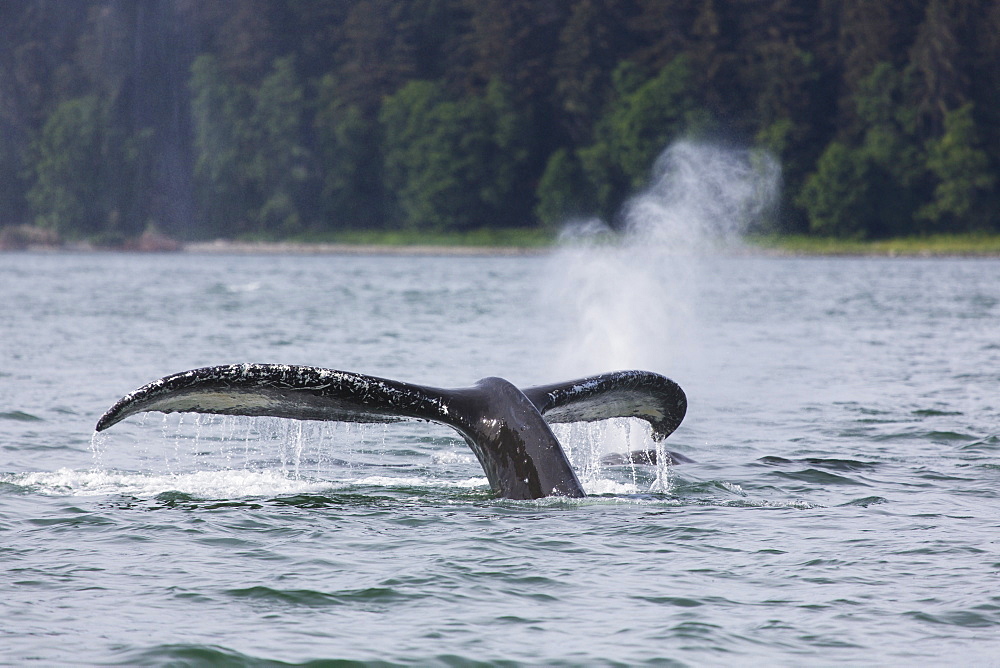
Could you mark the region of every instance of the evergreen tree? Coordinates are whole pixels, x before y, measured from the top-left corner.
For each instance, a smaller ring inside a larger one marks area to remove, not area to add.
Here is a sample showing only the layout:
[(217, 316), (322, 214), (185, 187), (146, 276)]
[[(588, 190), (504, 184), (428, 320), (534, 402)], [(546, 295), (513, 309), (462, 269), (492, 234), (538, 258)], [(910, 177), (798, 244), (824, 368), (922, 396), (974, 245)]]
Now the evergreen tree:
[(244, 167), (249, 149), (245, 144), (249, 135), (248, 120), (252, 110), (252, 95), (246, 88), (226, 81), (218, 61), (209, 54), (197, 57), (192, 67), (191, 85), (196, 157), (194, 171), (202, 234), (243, 234), (251, 231), (249, 220), (251, 214), (249, 203), (252, 199), (251, 184)]
[(526, 151), (519, 145), (524, 139), (521, 121), (510, 102), (506, 87), (495, 81), (485, 97), (467, 96), (456, 101), (449, 99), (441, 86), (431, 82), (416, 81), (408, 84), (384, 103), (380, 116), (385, 138), (385, 173), (387, 185), (394, 195), (404, 222), (408, 227), (438, 231), (458, 231), (491, 226), (520, 224), (516, 214), (524, 207), (514, 190), (517, 174)]
[[(824, 90), (820, 58), (815, 52), (821, 12), (818, 3), (789, 0), (740, 0), (741, 14), (739, 51), (742, 55), (741, 77), (747, 90), (752, 92), (753, 106), (748, 105), (749, 116), (746, 122), (756, 144), (765, 148), (780, 159), (785, 176), (784, 184), (792, 193), (801, 189), (804, 176), (815, 162), (832, 130), (831, 126), (823, 122), (824, 112), (835, 98)], [(798, 221), (788, 220), (790, 229), (796, 229)]]
[(929, 0), (923, 21), (920, 25), (915, 42), (910, 50), (910, 66), (913, 74), (915, 106), (918, 121), (927, 134), (940, 135), (944, 128), (944, 119), (950, 110), (959, 108), (969, 101), (968, 82), (962, 62), (963, 56), (958, 37), (960, 22), (954, 7), (950, 10), (945, 0)]
[(997, 175), (991, 170), (987, 154), (982, 150), (976, 130), (972, 104), (967, 104), (959, 109), (946, 113), (944, 121), (945, 129), (943, 135), (929, 143), (927, 165), (936, 180), (932, 201), (920, 209), (918, 217), (929, 224), (933, 231), (985, 230), (997, 223), (995, 215)]
[(275, 59), (273, 68), (255, 92), (255, 106), (249, 122), (250, 137), (246, 143), (250, 154), (244, 166), (260, 198), (260, 204), (254, 214), (258, 230), (271, 235), (300, 231), (303, 225), (302, 212), (304, 187), (309, 176), (307, 165), (309, 154), (303, 145), (302, 118), (304, 111), (304, 92), (297, 79), (292, 56)]
[[(731, 142), (766, 146), (782, 158), (789, 217), (785, 229), (872, 236), (998, 225), (995, 208), (1000, 170), (1000, 6), (993, 0), (578, 0), (539, 3), (528, 0), (347, 0), (330, 4), (299, 0), (148, 0), (144, 2), (23, 0), (0, 4), (0, 225), (35, 219), (70, 236), (137, 234), (150, 224), (184, 235), (288, 234), (297, 230), (404, 225), (448, 229), (554, 221), (563, 215), (610, 215), (644, 183), (657, 154), (670, 142), (696, 127)], [(69, 166), (100, 159), (100, 165), (81, 174)]]
[(400, 3), (393, 0), (356, 0), (349, 11), (341, 31), (341, 42), (335, 53), (338, 93), (345, 104), (357, 106), (364, 113), (373, 117), (377, 114), (383, 98), (394, 93), (408, 81), (416, 78), (418, 70), (414, 26), (408, 13), (411, 3)]
[(855, 114), (864, 129), (856, 145), (831, 142), (818, 162), (816, 172), (807, 178), (796, 202), (808, 212), (811, 230), (828, 235), (858, 237), (884, 237), (904, 233), (909, 227), (919, 203), (921, 180), (924, 174), (923, 157), (912, 135), (912, 111), (906, 106), (902, 86), (902, 77), (890, 63), (879, 63), (870, 75), (858, 83)]
[(845, 0), (833, 4), (835, 15), (832, 19), (838, 26), (836, 60), (831, 66), (837, 67), (841, 74), (839, 90), (838, 128), (846, 134), (863, 135), (864, 127), (855, 114), (857, 108), (855, 97), (866, 79), (880, 63), (887, 63), (899, 71), (906, 65), (906, 54), (921, 18), (917, 0), (882, 0), (878, 3), (867, 0)]
[(125, 218), (124, 206), (144, 184), (143, 177), (147, 172), (147, 157), (142, 143), (146, 136), (127, 137), (115, 132), (108, 122), (108, 103), (92, 95), (65, 101), (58, 106), (49, 117), (31, 148), (32, 161), (31, 187), (27, 194), (37, 224), (67, 237), (95, 236), (112, 242), (141, 232), (144, 221)]
[(95, 95), (66, 101), (59, 105), (46, 122), (33, 146), (34, 183), (28, 193), (28, 198), (36, 215), (36, 223), (64, 235), (92, 234), (102, 232), (107, 222), (105, 208), (102, 203), (103, 166), (108, 165), (107, 145), (104, 132), (106, 125), (106, 108)]
[(693, 87), (700, 91), (703, 104), (714, 117), (731, 124), (739, 124), (745, 120), (744, 103), (746, 96), (739, 73), (739, 60), (736, 42), (738, 35), (738, 9), (733, 3), (722, 0), (700, 0), (691, 30), (691, 41), (684, 54), (690, 61), (690, 69), (693, 76)]
[(320, 162), (321, 180), (318, 204), (322, 220), (320, 229), (377, 228), (387, 225), (385, 206), (387, 198), (383, 182), (380, 126), (376, 120), (364, 114), (358, 106), (344, 104), (337, 93), (339, 88), (333, 75), (327, 74), (319, 83), (318, 106), (314, 119), (314, 128), (316, 152)]
[(303, 225), (302, 196), (308, 177), (308, 154), (303, 145), (302, 118), (304, 111), (304, 92), (297, 80), (292, 57), (279, 58), (274, 61), (272, 70), (256, 88), (229, 80), (215, 59), (202, 55), (193, 66), (191, 86), (194, 92), (193, 109), (197, 158), (195, 170), (200, 192), (200, 202), (208, 228), (233, 233), (274, 235), (299, 231)]
[(581, 0), (574, 4), (570, 15), (559, 36), (559, 47), (555, 54), (553, 69), (558, 108), (562, 115), (561, 123), (570, 139), (576, 143), (587, 142), (592, 138), (591, 134), (610, 91), (612, 72), (630, 37), (627, 27), (628, 15), (624, 3), (613, 0)]
[(574, 155), (565, 149), (559, 149), (550, 156), (537, 188), (537, 197), (538, 203), (535, 208), (535, 214), (542, 224), (553, 229), (570, 219), (593, 213), (597, 207), (591, 196), (592, 190), (588, 185), (579, 162)]
[(667, 64), (681, 53), (690, 52), (697, 39), (694, 34), (694, 27), (702, 11), (702, 0), (635, 0), (635, 14), (628, 22), (632, 45), (617, 53), (619, 60), (628, 59), (642, 66), (657, 70)]
[(646, 79), (633, 63), (623, 63), (614, 73), (615, 97), (600, 121), (595, 134), (596, 142), (578, 152), (580, 162), (593, 191), (599, 213), (609, 219), (627, 195), (643, 186), (657, 157), (670, 142), (690, 133), (705, 129), (709, 124), (709, 119), (696, 100), (692, 88), (692, 77), (687, 58), (680, 56), (663, 68), (654, 78)]
[(850, 148), (839, 142), (833, 142), (824, 151), (818, 162), (816, 171), (807, 178), (796, 202), (808, 212), (810, 231), (820, 235), (847, 238), (867, 238), (870, 234), (872, 197), (877, 195), (872, 188), (872, 164), (860, 150)]

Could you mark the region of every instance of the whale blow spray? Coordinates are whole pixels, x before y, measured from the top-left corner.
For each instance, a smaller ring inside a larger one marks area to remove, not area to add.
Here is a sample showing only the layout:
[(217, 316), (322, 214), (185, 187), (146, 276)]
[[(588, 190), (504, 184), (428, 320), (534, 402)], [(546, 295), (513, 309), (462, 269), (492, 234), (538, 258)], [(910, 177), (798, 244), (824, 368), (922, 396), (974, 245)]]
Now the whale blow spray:
[[(636, 368), (660, 372), (685, 384), (685, 374), (697, 364), (700, 290), (706, 271), (724, 254), (738, 251), (744, 234), (775, 208), (780, 188), (780, 167), (774, 158), (765, 152), (734, 149), (683, 140), (668, 147), (656, 161), (649, 187), (623, 207), (621, 232), (615, 233), (602, 221), (592, 220), (568, 225), (550, 267), (548, 307), (560, 346), (552, 358), (550, 373), (563, 377), (580, 376), (607, 370)], [(573, 456), (574, 465), (583, 466), (582, 479), (588, 478), (587, 463), (600, 461), (594, 450), (625, 451), (650, 444), (636, 443), (627, 425), (610, 426)], [(669, 471), (661, 465), (654, 489), (667, 490)], [(575, 440), (565, 435), (563, 443)]]
[(687, 356), (699, 296), (699, 279), (709, 259), (738, 248), (743, 234), (774, 209), (780, 185), (780, 169), (775, 159), (765, 152), (732, 149), (682, 140), (666, 149), (655, 163), (650, 186), (626, 204), (622, 213), (622, 231), (614, 235), (604, 222), (593, 220), (568, 225), (551, 267), (552, 313), (558, 316), (561, 344), (552, 372), (576, 375), (610, 369), (643, 368), (669, 373), (679, 358)]

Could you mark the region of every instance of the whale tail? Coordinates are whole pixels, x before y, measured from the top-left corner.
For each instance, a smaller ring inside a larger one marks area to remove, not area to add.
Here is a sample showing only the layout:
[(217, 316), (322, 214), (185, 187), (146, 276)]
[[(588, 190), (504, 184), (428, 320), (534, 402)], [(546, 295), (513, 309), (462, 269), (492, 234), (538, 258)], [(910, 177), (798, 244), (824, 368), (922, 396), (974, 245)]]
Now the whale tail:
[(680, 425), (686, 411), (686, 397), (678, 385), (662, 375), (643, 371), (619, 371), (583, 379), (521, 390), (502, 378), (486, 378), (469, 388), (441, 389), (348, 372), (305, 366), (262, 364), (241, 364), (200, 368), (161, 378), (122, 397), (99, 420), (95, 428), (100, 432), (136, 413), (147, 411), (202, 413), (370, 423), (417, 419), (443, 423), (459, 431), (479, 460), (494, 492), (505, 499), (532, 499), (555, 495), (581, 497), (586, 495), (548, 423), (602, 420), (617, 417), (637, 417), (650, 423), (655, 440), (664, 439)]

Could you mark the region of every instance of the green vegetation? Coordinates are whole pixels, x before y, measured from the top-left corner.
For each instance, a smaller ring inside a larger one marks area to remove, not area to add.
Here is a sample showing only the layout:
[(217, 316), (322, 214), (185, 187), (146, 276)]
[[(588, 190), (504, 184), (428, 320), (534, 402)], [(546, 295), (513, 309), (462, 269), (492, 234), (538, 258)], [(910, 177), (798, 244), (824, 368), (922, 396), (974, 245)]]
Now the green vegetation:
[(391, 246), (411, 246), (420, 245), (453, 247), (544, 248), (552, 246), (555, 240), (555, 236), (546, 230), (538, 228), (483, 228), (461, 232), (429, 232), (415, 229), (401, 230), (351, 230), (339, 232), (308, 233), (291, 236), (288, 241), (305, 244), (338, 243), (360, 245)]
[(762, 249), (795, 255), (875, 255), (900, 256), (1000, 256), (1000, 233), (970, 233), (966, 234), (941, 234), (892, 238), (877, 240), (864, 240), (802, 235), (778, 235), (754, 237), (749, 240), (752, 245)]
[(993, 0), (573, 0), (542, 4), (529, 0), (351, 0), (332, 2), (293, 0), (94, 0), (53, 5), (50, 0), (13, 0), (0, 8), (0, 228), (40, 230), (7, 235), (119, 243), (153, 229), (173, 238), (413, 239), (432, 244), (442, 239), (547, 239), (567, 218), (597, 216), (612, 222), (622, 203), (646, 184), (659, 153), (676, 139), (695, 139), (771, 150), (783, 166), (784, 202), (769, 232), (793, 237), (860, 241), (913, 238), (941, 243), (950, 235), (996, 234), (1000, 227), (1000, 5)]

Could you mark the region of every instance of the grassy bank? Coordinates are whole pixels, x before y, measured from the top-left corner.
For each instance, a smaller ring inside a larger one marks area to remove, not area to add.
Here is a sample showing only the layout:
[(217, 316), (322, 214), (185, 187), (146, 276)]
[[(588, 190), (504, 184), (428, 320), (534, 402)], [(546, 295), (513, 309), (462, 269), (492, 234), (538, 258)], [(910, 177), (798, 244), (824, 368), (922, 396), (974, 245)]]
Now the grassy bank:
[[(906, 237), (878, 240), (855, 240), (799, 235), (777, 235), (752, 237), (748, 239), (751, 246), (768, 251), (798, 255), (963, 256), (1000, 256), (1000, 234), (977, 233), (973, 234), (947, 234)], [(298, 236), (285, 240), (294, 243), (327, 243), (392, 247), (407, 246), (526, 248), (545, 248), (555, 244), (556, 234), (550, 230), (526, 229), (483, 229), (465, 232), (435, 233), (402, 230), (384, 231), (349, 231), (319, 235), (312, 234)]]
[(287, 238), (286, 242), (309, 244), (338, 244), (397, 247), (402, 246), (533, 248), (543, 248), (553, 244), (555, 237), (553, 232), (540, 229), (519, 228), (517, 229), (482, 229), (463, 232), (438, 233), (412, 230), (367, 231), (362, 230), (320, 234), (304, 234)]
[[(68, 242), (45, 230), (28, 225), (0, 229), (0, 250), (47, 249), (168, 251), (180, 248), (204, 252), (374, 252), (378, 250), (385, 252), (485, 252), (516, 253), (522, 251), (540, 251), (556, 245), (556, 232), (543, 229), (482, 229), (464, 232), (434, 233), (410, 230), (374, 231), (345, 231), (333, 233), (306, 233), (281, 239), (248, 237), (234, 239), (184, 243), (155, 234), (146, 234), (138, 239), (127, 240), (119, 246), (109, 246), (87, 241)], [(747, 238), (748, 245), (765, 253), (808, 256), (985, 256), (1000, 257), (1000, 234), (947, 234), (864, 241), (800, 235), (764, 235)], [(614, 244), (613, 234), (606, 242)]]
[(907, 237), (879, 240), (850, 240), (799, 235), (765, 236), (750, 238), (752, 246), (771, 251), (796, 255), (870, 255), (893, 256), (1000, 256), (1000, 234), (977, 233), (973, 234), (947, 234)]
[[(749, 237), (750, 246), (767, 251), (792, 255), (821, 256), (849, 255), (910, 256), (1000, 256), (1000, 234), (946, 234), (875, 240), (856, 240), (800, 235), (773, 235)], [(291, 243), (312, 244), (336, 244), (391, 247), (422, 246), (426, 247), (545, 248), (554, 245), (556, 236), (553, 231), (537, 229), (481, 229), (467, 232), (433, 233), (403, 230), (383, 231), (348, 231), (336, 233), (300, 235), (284, 240)]]

